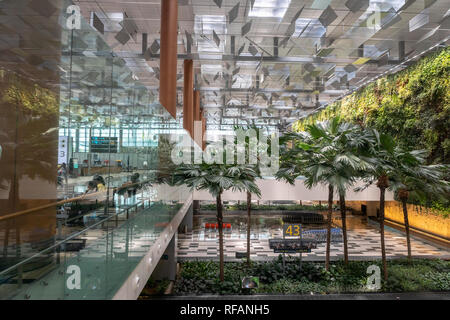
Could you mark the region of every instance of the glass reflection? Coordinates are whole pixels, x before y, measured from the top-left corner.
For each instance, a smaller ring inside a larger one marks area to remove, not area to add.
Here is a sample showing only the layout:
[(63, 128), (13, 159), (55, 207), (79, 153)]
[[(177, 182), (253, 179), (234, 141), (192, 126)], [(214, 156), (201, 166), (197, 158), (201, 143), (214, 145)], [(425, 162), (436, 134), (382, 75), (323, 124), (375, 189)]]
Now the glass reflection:
[[(0, 2), (1, 18), (0, 86), (0, 298), (33, 299), (73, 299), (82, 298), (103, 299), (111, 297), (177, 213), (190, 194), (186, 188), (169, 186), (159, 182), (170, 171), (170, 134), (186, 134), (179, 122), (174, 120), (158, 102), (157, 96), (140, 83), (121, 58), (117, 57), (98, 32), (82, 18), (79, 29), (71, 29), (66, 20), (72, 16), (66, 9), (74, 3), (63, 0), (32, 1), (5, 0)], [(65, 284), (70, 278), (67, 269), (75, 265), (83, 271), (81, 290), (73, 290)]]

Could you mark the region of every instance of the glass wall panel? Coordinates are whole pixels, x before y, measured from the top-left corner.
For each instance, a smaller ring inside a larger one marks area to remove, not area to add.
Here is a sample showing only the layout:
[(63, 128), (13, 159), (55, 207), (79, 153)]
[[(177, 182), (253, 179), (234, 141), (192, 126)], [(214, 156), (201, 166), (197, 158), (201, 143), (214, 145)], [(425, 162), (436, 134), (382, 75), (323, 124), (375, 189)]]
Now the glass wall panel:
[[(0, 162), (0, 270), (15, 264), (49, 246), (54, 242), (56, 230), (56, 207), (51, 205), (57, 201), (58, 133), (60, 114), (59, 110), (60, 92), (60, 63), (63, 44), (59, 20), (63, 3), (59, 1), (49, 1), (48, 10), (42, 10), (29, 2), (21, 1), (1, 1), (0, 6), (1, 15), (0, 22), (0, 145), (1, 149)], [(43, 255), (35, 265), (42, 266), (52, 262), (51, 257)], [(23, 277), (15, 277), (11, 282), (12, 286), (23, 281)]]
[[(0, 47), (0, 298), (31, 299), (105, 299), (113, 296), (191, 194), (185, 187), (174, 187), (161, 183), (161, 177), (169, 174), (171, 135), (186, 134), (179, 121), (172, 118), (149, 90), (137, 81), (124, 60), (118, 57), (98, 32), (82, 18), (78, 29), (67, 23), (74, 13), (68, 9), (74, 3), (64, 0), (46, 0), (46, 7), (37, 6), (37, 1), (0, 0)], [(70, 277), (77, 267), (82, 273), (80, 288), (70, 287)]]

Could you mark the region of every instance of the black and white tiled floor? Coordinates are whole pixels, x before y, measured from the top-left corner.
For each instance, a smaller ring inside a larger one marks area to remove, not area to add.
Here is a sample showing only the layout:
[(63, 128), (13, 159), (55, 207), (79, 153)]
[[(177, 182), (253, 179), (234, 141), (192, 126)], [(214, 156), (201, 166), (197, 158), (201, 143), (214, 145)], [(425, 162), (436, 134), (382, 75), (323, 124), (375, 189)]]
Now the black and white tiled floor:
[[(178, 235), (178, 260), (218, 260), (218, 233), (213, 230), (207, 231), (204, 227), (204, 219), (200, 219), (192, 232)], [(366, 260), (380, 258), (381, 252), (379, 231), (372, 224), (359, 223), (353, 224), (348, 222), (350, 226), (348, 232), (348, 238), (349, 258), (355, 260)], [(251, 245), (251, 259), (256, 260), (270, 260), (279, 255), (269, 248), (269, 238), (282, 238), (282, 231), (280, 226), (272, 223), (267, 226), (261, 223), (252, 228)], [(236, 252), (246, 253), (246, 231), (240, 218), (241, 222), (231, 223), (235, 227), (224, 233), (224, 250), (225, 260), (230, 261), (236, 260)], [(411, 242), (413, 257), (434, 258), (450, 258), (450, 249), (431, 244), (416, 238), (412, 238)], [(386, 251), (388, 258), (398, 258), (407, 256), (406, 238), (402, 233), (386, 228), (385, 237)], [(311, 253), (302, 253), (305, 261), (324, 261), (326, 243), (319, 243)], [(336, 260), (343, 257), (343, 243), (331, 243), (331, 258)], [(265, 217), (265, 222), (278, 218), (270, 217)], [(360, 217), (349, 217), (350, 218), (361, 219)]]

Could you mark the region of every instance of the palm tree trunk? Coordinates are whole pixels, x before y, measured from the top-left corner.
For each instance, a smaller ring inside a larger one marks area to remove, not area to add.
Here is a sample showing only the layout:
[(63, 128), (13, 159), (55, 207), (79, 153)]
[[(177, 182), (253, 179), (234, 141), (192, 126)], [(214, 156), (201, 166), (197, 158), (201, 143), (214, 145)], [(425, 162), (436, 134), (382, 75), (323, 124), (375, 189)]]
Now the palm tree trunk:
[(250, 242), (251, 224), (251, 192), (247, 192), (247, 264), (250, 265)]
[(411, 250), (410, 235), (409, 224), (407, 206), (407, 199), (402, 198), (402, 203), (404, 218), (405, 230), (407, 242), (408, 258), (408, 260), (411, 260)]
[(346, 217), (345, 198), (344, 194), (340, 192), (339, 196), (340, 210), (341, 214), (342, 226), (343, 235), (344, 253), (344, 260), (345, 264), (348, 264), (348, 247), (347, 236)]
[(388, 277), (387, 263), (386, 258), (385, 242), (384, 229), (384, 219), (385, 199), (385, 188), (383, 187), (379, 187), (380, 189), (380, 226), (381, 246), (382, 260), (384, 275), (384, 280), (387, 281)]
[(327, 228), (327, 232), (326, 255), (326, 259), (325, 266), (327, 271), (329, 270), (330, 256), (331, 236), (332, 215), (333, 194), (334, 193), (333, 186), (330, 184), (328, 187), (329, 191), (328, 198), (328, 207)]
[(219, 253), (220, 275), (220, 281), (223, 282), (224, 280), (224, 262), (223, 241), (223, 211), (221, 197), (221, 193), (219, 193), (216, 199), (217, 213), (217, 218), (219, 234)]

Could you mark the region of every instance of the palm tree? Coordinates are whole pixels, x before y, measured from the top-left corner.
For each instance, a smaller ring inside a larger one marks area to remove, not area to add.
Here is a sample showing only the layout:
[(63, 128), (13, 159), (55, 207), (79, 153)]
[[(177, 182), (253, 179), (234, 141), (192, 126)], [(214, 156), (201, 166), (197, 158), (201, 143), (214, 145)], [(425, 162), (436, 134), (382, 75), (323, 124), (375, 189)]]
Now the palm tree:
[[(417, 170), (422, 161), (422, 151), (406, 151), (397, 145), (392, 137), (386, 134), (380, 134), (376, 129), (367, 129), (366, 133), (372, 138), (367, 139), (372, 142), (372, 146), (366, 150), (367, 152), (364, 157), (372, 164), (367, 170), (364, 175), (369, 184), (375, 182), (380, 191), (379, 212), (381, 246), (382, 260), (384, 275), (384, 280), (387, 281), (388, 274), (385, 245), (384, 227), (385, 209), (385, 194), (387, 189), (390, 188), (395, 179), (406, 182), (411, 179), (415, 179), (414, 177), (413, 170)], [(406, 194), (406, 184), (398, 190), (402, 189), (399, 196), (404, 199), (409, 197), (409, 194)], [(405, 215), (405, 223), (408, 224), (407, 236), (409, 239), (409, 224)]]
[(424, 150), (417, 150), (409, 153), (410, 157), (409, 162), (397, 165), (394, 174), (391, 178), (389, 189), (393, 191), (402, 204), (402, 208), (403, 212), (408, 254), (408, 260), (411, 260), (411, 249), (409, 223), (407, 205), (408, 200), (412, 197), (416, 199), (426, 199), (430, 197), (448, 196), (449, 188), (449, 183), (444, 179), (447, 166), (443, 165), (425, 165), (428, 152)]
[[(250, 256), (251, 252), (250, 248), (251, 240), (251, 210), (252, 192), (248, 189), (246, 193), (247, 197), (247, 203), (246, 201), (247, 210), (247, 259), (247, 264), (250, 265)], [(254, 178), (255, 179), (260, 176), (259, 171), (257, 166), (250, 166), (256, 175)]]
[[(284, 135), (280, 141), (280, 168), (276, 175), (277, 180), (283, 180), (293, 185), (295, 184), (295, 180), (300, 177), (306, 177), (309, 182), (306, 186), (310, 188), (320, 183), (326, 183), (323, 181), (313, 180), (312, 171), (307, 169), (314, 165), (316, 163), (315, 146), (311, 143), (309, 135), (304, 132), (302, 133), (289, 133)], [(329, 269), (331, 238), (332, 211), (334, 187), (330, 182), (328, 185), (328, 203), (327, 226), (326, 253), (325, 267), (328, 271)]]
[[(246, 195), (247, 201), (246, 199), (247, 215), (247, 247), (246, 245), (247, 251), (246, 255), (247, 257), (247, 264), (250, 265), (251, 246), (251, 209), (252, 193), (249, 191), (247, 191)], [(242, 131), (253, 130), (259, 138), (260, 130), (262, 130), (254, 125), (251, 125), (247, 127), (241, 127), (235, 126), (234, 129), (236, 133), (238, 129), (239, 130), (244, 130)], [(245, 138), (245, 148), (246, 158), (249, 157), (251, 145), (250, 142), (250, 137), (246, 135)], [(261, 173), (257, 164), (251, 166), (256, 173), (257, 177), (261, 177)], [(237, 145), (237, 136), (234, 143)], [(270, 154), (270, 146), (268, 151)]]
[[(324, 181), (315, 180), (311, 175), (311, 171), (306, 170), (316, 163), (313, 147), (312, 145), (305, 143), (309, 137), (303, 134), (289, 133), (282, 137), (280, 145), (280, 168), (275, 176), (279, 180), (283, 180), (294, 186), (296, 178), (302, 177), (306, 177), (309, 183), (305, 184), (308, 189), (320, 183), (327, 183)], [(330, 182), (328, 185), (328, 203), (327, 226), (327, 237), (325, 261), (325, 269), (329, 271), (330, 261), (331, 229), (333, 210), (333, 204), (334, 186)]]
[(219, 249), (220, 271), (220, 281), (224, 281), (224, 268), (223, 245), (223, 212), (222, 195), (224, 191), (228, 190), (244, 192), (249, 192), (260, 195), (260, 191), (255, 182), (257, 174), (251, 165), (212, 164), (202, 163), (203, 164), (183, 165), (178, 166), (174, 173), (174, 180), (177, 185), (186, 185), (192, 189), (201, 190), (207, 190), (212, 196), (216, 198), (217, 218), (219, 233)]
[(346, 218), (345, 199), (346, 190), (355, 182), (361, 171), (365, 170), (371, 164), (358, 156), (360, 149), (367, 147), (366, 137), (362, 135), (360, 127), (343, 122), (338, 118), (334, 118), (328, 121), (318, 122), (306, 127), (306, 132), (297, 134), (291, 133), (282, 138), (282, 145), (286, 145), (286, 141), (291, 141), (291, 148), (282, 147), (281, 168), (276, 177), (293, 184), (296, 178), (302, 175), (306, 177), (305, 184), (309, 189), (319, 184), (328, 184), (328, 214), (326, 260), (326, 268), (329, 268), (333, 196), (335, 189), (338, 193), (341, 213), (344, 247), (344, 261), (348, 264), (348, 252)]

